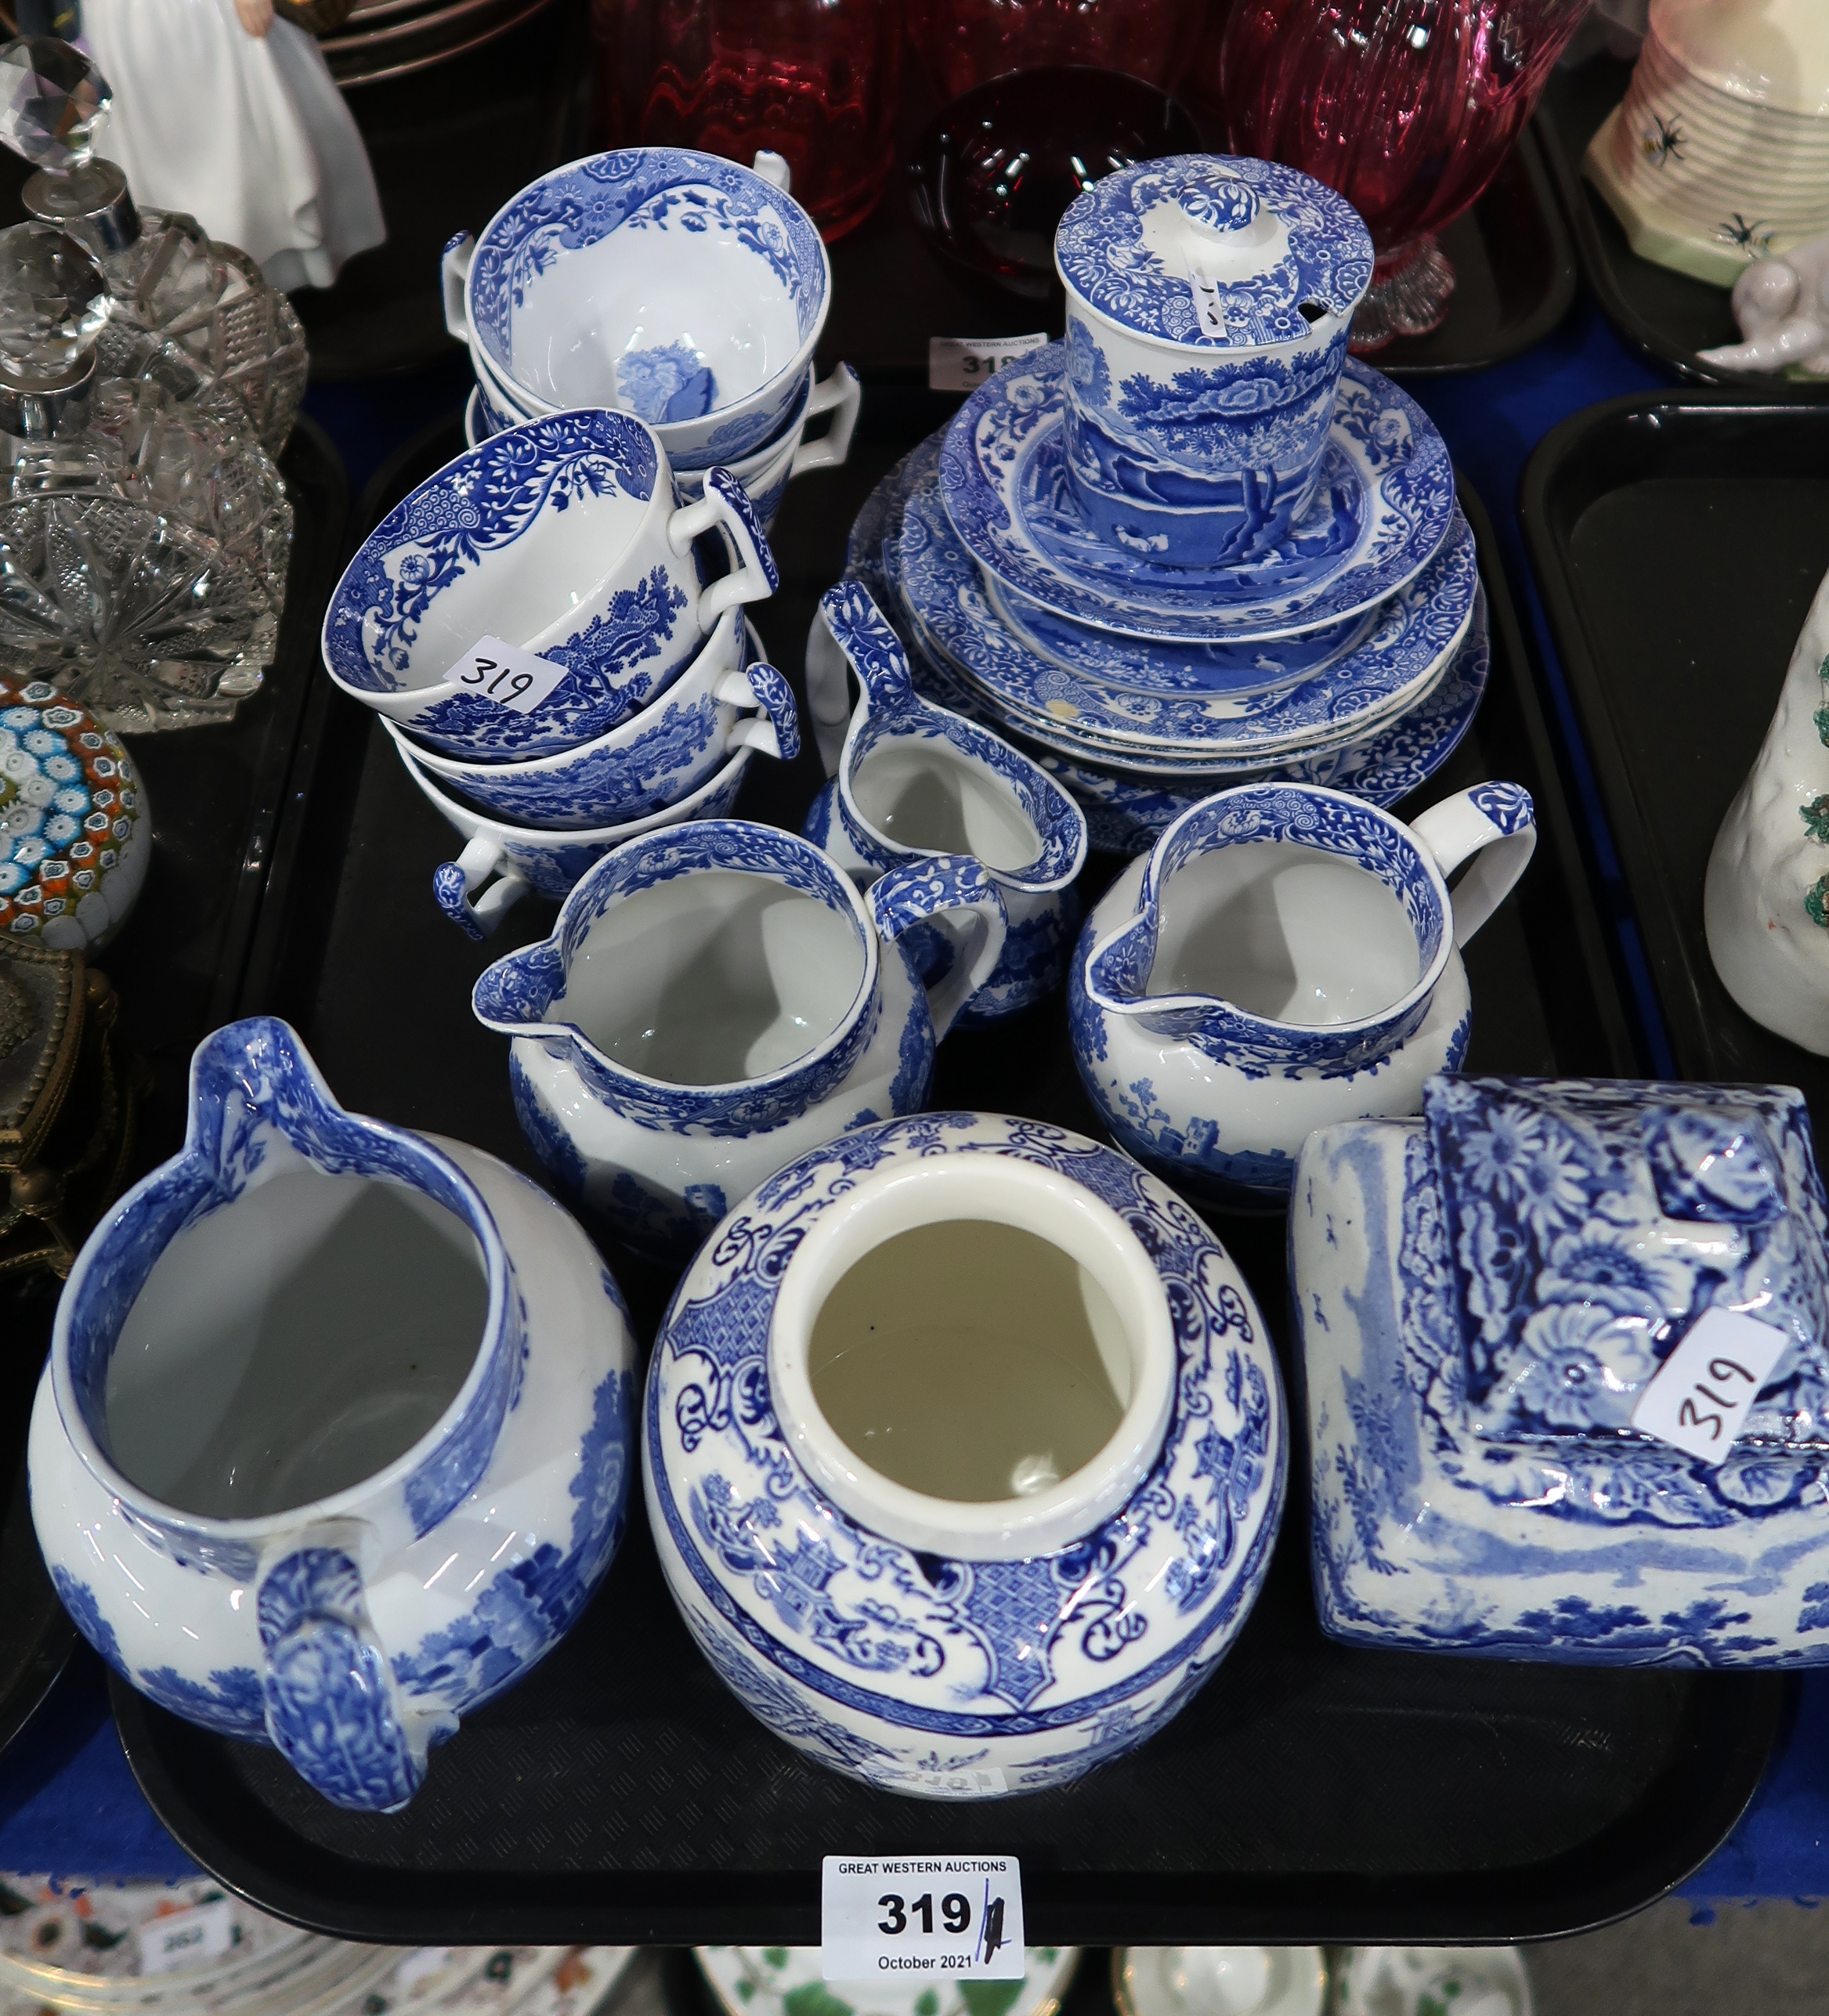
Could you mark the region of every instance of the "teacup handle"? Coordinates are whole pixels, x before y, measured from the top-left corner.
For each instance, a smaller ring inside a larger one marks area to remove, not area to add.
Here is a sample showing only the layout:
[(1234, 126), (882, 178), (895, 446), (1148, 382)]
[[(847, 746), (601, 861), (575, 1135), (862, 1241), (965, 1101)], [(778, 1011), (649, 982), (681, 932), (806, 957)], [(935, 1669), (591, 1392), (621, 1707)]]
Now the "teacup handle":
[(288, 1537), (277, 1557), (263, 1566), (256, 1599), (256, 1620), (265, 1654), (262, 1689), (266, 1729), (274, 1745), (313, 1788), (337, 1806), (356, 1811), (392, 1812), (407, 1803), (424, 1780), (429, 1745), (455, 1732), (456, 1716), (413, 1709), (404, 1698), (370, 1617), (357, 1559), (361, 1527), (356, 1521), (324, 1521)]
[(779, 576), (764, 530), (746, 492), (728, 469), (718, 465), (707, 471), (702, 500), (676, 510), (667, 522), (667, 537), (674, 554), (684, 555), (695, 538), (715, 526), (722, 526), (732, 542), (739, 564), (732, 572), (710, 584), (699, 596), (697, 612), (702, 630), (709, 635), (725, 609), (767, 598), (779, 587)]
[(441, 277), (445, 323), (450, 334), (461, 342), (468, 343), (470, 334), (464, 301), (465, 286), (477, 243), (473, 233), (459, 232), (447, 242), (441, 257)]
[(715, 699), (747, 710), (760, 710), (734, 724), (728, 739), (728, 747), (750, 746), (774, 759), (790, 762), (799, 754), (800, 742), (797, 711), (791, 688), (779, 671), (765, 663), (757, 663), (724, 676), (714, 690)]
[(841, 362), (826, 379), (814, 385), (805, 412), (808, 421), (830, 410), (833, 416), (824, 435), (811, 441), (803, 440), (796, 449), (790, 468), (790, 479), (811, 470), (842, 466), (846, 461), (861, 406), (861, 381), (850, 364)]
[(1494, 782), (1470, 788), (1433, 806), (1412, 822), (1412, 830), (1433, 857), (1444, 880), (1471, 856), (1478, 855), (1451, 895), (1456, 947), (1466, 945), (1487, 921), (1521, 876), (1534, 852), (1537, 836), (1533, 802), (1527, 789), (1514, 783)]
[(473, 902), (471, 895), (497, 869), (503, 855), (500, 844), (486, 834), (477, 834), (467, 844), (456, 862), (443, 864), (434, 871), (433, 893), (439, 906), (473, 940), (479, 943), (492, 934), (509, 909), (527, 892), (531, 884), (516, 873), (506, 873)]
[(990, 977), (1002, 956), (1007, 931), (1007, 916), (1000, 891), (981, 863), (967, 855), (940, 854), (891, 868), (871, 884), (866, 898), (881, 939), (891, 944), (920, 923), (949, 916), (974, 928), (976, 940), (969, 956), (956, 958), (947, 974), (926, 991), (936, 1040), (944, 1037), (960, 1012)]
[(778, 152), (762, 148), (755, 153), (751, 165), (753, 172), (785, 193), (791, 193), (791, 167), (786, 158)]

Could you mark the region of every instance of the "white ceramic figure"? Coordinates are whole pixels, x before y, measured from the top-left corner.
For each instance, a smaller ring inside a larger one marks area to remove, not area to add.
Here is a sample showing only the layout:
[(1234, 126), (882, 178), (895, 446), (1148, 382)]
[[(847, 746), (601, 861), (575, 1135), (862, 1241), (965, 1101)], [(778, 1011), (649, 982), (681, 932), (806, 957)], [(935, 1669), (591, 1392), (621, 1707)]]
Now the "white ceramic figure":
[(1234, 1640), (1263, 1583), (1281, 1508), (1286, 1462), (1285, 1410), (1276, 1359), (1245, 1280), (1197, 1216), (1158, 1180), (1114, 1151), (1042, 1122), (945, 1111), (876, 1123), (803, 1153), (739, 1203), (700, 1248), (677, 1291), (651, 1357), (642, 1431), (649, 1522), (671, 1591), (699, 1646), (739, 1699), (773, 1732), (815, 1760), (878, 1788), (940, 1800), (997, 1797), (1065, 1783), (1145, 1741), (1184, 1707)]
[[(1120, 1143), (1195, 1196), (1216, 1203), (1280, 1205), (1289, 1192), (1301, 1143), (1314, 1129), (1344, 1118), (1418, 1111), (1426, 1079), (1461, 1064), (1471, 1036), (1471, 999), (1459, 950), (1490, 916), (1527, 865), (1536, 840), (1531, 800), (1520, 786), (1491, 782), (1442, 800), (1409, 826), (1339, 791), (1285, 783), (1242, 786), (1201, 801), (1169, 826), (1151, 851), (1120, 875), (1086, 920), (1069, 972), (1069, 1019), (1076, 1060), (1090, 1094)], [(1444, 878), (1469, 858), (1473, 862), (1451, 897)]]
[(1743, 341), (1698, 352), (1702, 361), (1727, 369), (1751, 371), (1788, 370), (1806, 378), (1829, 374), (1829, 234), (1825, 233), (1782, 256), (1759, 259), (1735, 280), (1731, 302)]
[[(635, 1249), (681, 1259), (738, 1197), (795, 1156), (847, 1129), (925, 1104), (936, 1044), (997, 967), (1007, 934), (1000, 891), (979, 862), (963, 855), (923, 856), (883, 876), (864, 898), (830, 857), (801, 837), (750, 822), (704, 818), (627, 841), (582, 877), (562, 908), (551, 937), (501, 959), (477, 981), (472, 1002), (479, 1021), (513, 1039), (509, 1065), (518, 1117), (539, 1156), (563, 1187)], [(953, 956), (944, 973), (925, 988), (896, 941), (916, 931), (943, 934)]]
[(1753, 1020), (1817, 1054), (1829, 1054), (1829, 579), (1816, 594), (1795, 649), (1775, 714), (1755, 765), (1721, 823), (1709, 862), (1703, 900), (1710, 956), (1724, 986)]
[(110, 1209), (73, 1265), (31, 1421), (28, 1455), (33, 1520), (53, 1583), (84, 1636), (129, 1683), (169, 1711), (220, 1733), (271, 1743), (327, 1800), (360, 1811), (395, 1810), (425, 1778), (428, 1748), (544, 1655), (583, 1610), (620, 1540), (630, 1466), (634, 1343), (616, 1286), (578, 1226), (540, 1189), (488, 1154), (344, 1111), (287, 1024), (258, 1017), (217, 1031), (193, 1057), (186, 1145)]
[(141, 202), (195, 216), (210, 236), (245, 251), (277, 287), (329, 287), (347, 259), (385, 240), (386, 228), (363, 139), (312, 34), (274, 16), (272, 0), (87, 0), (81, 13), (85, 37), (115, 92), (105, 146)]
[(1583, 168), (1618, 217), (1633, 250), (1641, 256), (1722, 287), (1735, 286), (1750, 262), (1792, 249), (1829, 229), (1829, 9), (1819, 0), (1650, 0), (1647, 31), (1625, 99), (1604, 121), (1589, 144)]

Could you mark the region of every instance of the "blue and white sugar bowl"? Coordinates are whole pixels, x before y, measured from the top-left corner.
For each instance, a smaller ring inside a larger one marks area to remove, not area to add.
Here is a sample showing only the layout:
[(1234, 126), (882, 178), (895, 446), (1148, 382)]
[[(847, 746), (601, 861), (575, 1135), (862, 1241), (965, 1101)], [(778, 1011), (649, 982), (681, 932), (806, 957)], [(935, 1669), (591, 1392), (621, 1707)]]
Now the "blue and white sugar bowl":
[(1314, 495), (1354, 309), (1370, 281), (1374, 254), (1365, 224), (1342, 196), (1292, 168), (1245, 157), (1191, 154), (1140, 163), (1100, 179), (1075, 200), (1057, 229), (1054, 260), (1067, 296), (1067, 479), (1086, 524), (1106, 541), (1168, 565), (1207, 569), (1254, 558), (1276, 547)]
[[(1001, 895), (980, 863), (963, 856), (926, 856), (887, 873), (863, 897), (830, 858), (801, 837), (750, 822), (710, 818), (666, 828), (620, 845), (584, 876), (564, 904), (551, 938), (501, 959), (477, 981), (472, 1003), (479, 1021), (511, 1039), (509, 1065), (516, 1112), (536, 1151), (565, 1190), (632, 1247), (665, 1259), (682, 1260), (738, 1197), (784, 1163), (850, 1127), (920, 1109), (927, 1098), (935, 1046), (996, 967), (1006, 935)], [(898, 941), (930, 928), (947, 934), (946, 970), (926, 987)]]
[[(334, 592), (322, 628), (323, 662), (339, 688), (438, 752), (467, 761), (511, 762), (551, 755), (604, 735), (665, 688), (696, 656), (728, 609), (768, 598), (779, 583), (774, 562), (749, 495), (725, 470), (712, 470), (700, 501), (681, 504), (664, 449), (645, 424), (624, 413), (580, 409), (508, 430), (466, 451), (412, 491), (366, 539)], [(694, 542), (714, 530), (725, 540), (730, 569), (713, 580)]]
[(327, 1800), (354, 1810), (391, 1812), (410, 1800), (425, 1776), (428, 1749), (534, 1664), (576, 1620), (608, 1568), (622, 1533), (631, 1466), (634, 1344), (617, 1288), (575, 1222), (536, 1186), (485, 1153), (344, 1111), (287, 1024), (259, 1017), (218, 1030), (193, 1056), (186, 1147), (112, 1207), (72, 1266), (31, 1420), (28, 1458), (33, 1520), (61, 1600), (89, 1642), (132, 1685), (170, 1711), (222, 1734), (269, 1743)]
[[(1531, 800), (1520, 786), (1489, 782), (1440, 801), (1409, 825), (1346, 793), (1297, 784), (1246, 785), (1202, 800), (1180, 815), (1114, 883), (1083, 927), (1069, 974), (1069, 1017), (1076, 1061), (1087, 1090), (1119, 1143), (1198, 1200), (1216, 1205), (1279, 1205), (1288, 1198), (1299, 1148), (1311, 1130), (1343, 1119), (1419, 1111), (1425, 1081), (1464, 1060), (1471, 1033), (1470, 992), (1459, 952), (1495, 911), (1527, 865), (1536, 841)], [(1471, 862), (1451, 896), (1444, 877)]]
[(1428, 1085), (1422, 1118), (1352, 1122), (1317, 1132), (1302, 1150), (1290, 1217), (1291, 1292), (1307, 1396), (1314, 1582), (1323, 1628), (1344, 1642), (1577, 1664), (1798, 1666), (1829, 1664), (1829, 1214), (1803, 1097), (1786, 1086), (1442, 1078)]
[(961, 1026), (983, 1025), (1047, 997), (1061, 981), (1080, 914), (1075, 883), (1088, 847), (1086, 817), (1062, 786), (991, 732), (916, 695), (907, 652), (862, 583), (851, 580), (827, 591), (808, 638), (808, 677), (815, 714), (832, 710), (828, 694), (842, 704), (848, 666), (856, 673), (862, 694), (837, 754), (833, 779), (815, 798), (801, 831), (837, 860), (862, 889), (895, 866), (946, 853), (968, 854), (982, 863), (1001, 893), (1009, 927), (999, 965), (960, 1016)]
[(801, 1155), (739, 1203), (701, 1248), (677, 1291), (650, 1358), (642, 1435), (649, 1519), (669, 1587), (696, 1642), (734, 1693), (771, 1729), (812, 1758), (878, 1788), (938, 1799), (997, 1797), (1065, 1783), (1149, 1739), (1184, 1707), (1233, 1644), (1264, 1579), (1284, 1498), (1288, 1438), (1278, 1364), (1245, 1281), (1203, 1223), (1169, 1189), (1123, 1155), (1054, 1125), (999, 1115), (942, 1111), (869, 1125)]

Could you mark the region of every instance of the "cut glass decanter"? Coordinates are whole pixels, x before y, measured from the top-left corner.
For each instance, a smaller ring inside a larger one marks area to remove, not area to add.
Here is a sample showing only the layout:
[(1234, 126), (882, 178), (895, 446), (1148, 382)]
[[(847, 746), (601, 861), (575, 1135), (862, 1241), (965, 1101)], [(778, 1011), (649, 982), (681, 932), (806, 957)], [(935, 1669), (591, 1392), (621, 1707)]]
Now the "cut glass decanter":
[(289, 435), (306, 382), (308, 360), (305, 334), (295, 309), (245, 252), (209, 237), (188, 214), (136, 207), (120, 168), (93, 153), (97, 130), (113, 99), (108, 85), (92, 60), (52, 37), (17, 38), (0, 46), (0, 140), (39, 165), (22, 192), (27, 210), (81, 241), (101, 265), (113, 309), (98, 341), (98, 364), (105, 375), (152, 381), (179, 399), (197, 399), (212, 385), (233, 393), (268, 452), (278, 455)]

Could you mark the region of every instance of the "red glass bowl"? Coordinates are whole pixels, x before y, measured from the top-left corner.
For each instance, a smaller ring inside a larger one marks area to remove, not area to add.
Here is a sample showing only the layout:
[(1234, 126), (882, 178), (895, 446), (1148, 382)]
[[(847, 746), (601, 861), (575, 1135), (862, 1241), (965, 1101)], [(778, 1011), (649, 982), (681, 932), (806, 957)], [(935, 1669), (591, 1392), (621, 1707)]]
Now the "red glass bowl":
[(1055, 229), (1065, 210), (1093, 180), (1135, 161), (1199, 150), (1202, 135), (1190, 114), (1167, 94), (1137, 78), (1088, 67), (1061, 65), (1021, 70), (978, 85), (943, 108), (916, 141), (908, 166), (909, 210), (917, 225), (949, 260), (1018, 295), (1042, 299), (1058, 291), (1052, 255)]

